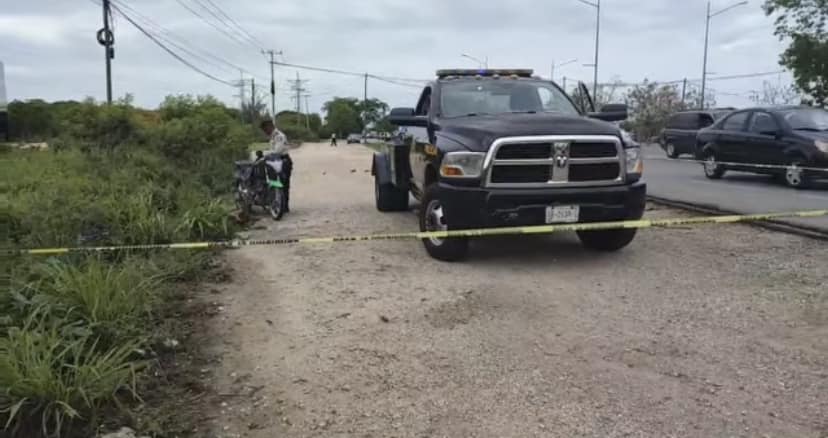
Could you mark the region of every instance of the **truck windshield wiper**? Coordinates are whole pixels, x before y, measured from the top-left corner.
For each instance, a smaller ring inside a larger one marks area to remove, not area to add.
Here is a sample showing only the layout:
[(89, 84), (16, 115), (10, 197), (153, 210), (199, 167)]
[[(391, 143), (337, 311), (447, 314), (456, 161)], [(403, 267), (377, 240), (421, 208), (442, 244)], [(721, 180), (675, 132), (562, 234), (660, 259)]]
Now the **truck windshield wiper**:
[(523, 111), (510, 111), (510, 113), (515, 114), (535, 114), (539, 111), (533, 110), (525, 110)]

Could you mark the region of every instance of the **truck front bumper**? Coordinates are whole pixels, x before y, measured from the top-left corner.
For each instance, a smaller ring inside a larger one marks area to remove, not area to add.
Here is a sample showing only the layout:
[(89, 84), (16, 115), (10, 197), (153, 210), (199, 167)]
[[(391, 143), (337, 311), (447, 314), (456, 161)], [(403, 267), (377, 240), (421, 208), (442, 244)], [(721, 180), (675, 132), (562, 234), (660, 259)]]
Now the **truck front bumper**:
[(602, 187), (571, 188), (517, 189), (489, 189), (477, 187), (465, 187), (448, 184), (444, 182), (440, 182), (440, 197), (451, 229), (467, 229), (512, 226), (525, 226), (546, 224), (546, 208), (550, 206), (580, 206), (579, 222), (596, 222), (640, 219), (643, 215), (646, 202), (646, 182), (640, 181), (629, 185)]

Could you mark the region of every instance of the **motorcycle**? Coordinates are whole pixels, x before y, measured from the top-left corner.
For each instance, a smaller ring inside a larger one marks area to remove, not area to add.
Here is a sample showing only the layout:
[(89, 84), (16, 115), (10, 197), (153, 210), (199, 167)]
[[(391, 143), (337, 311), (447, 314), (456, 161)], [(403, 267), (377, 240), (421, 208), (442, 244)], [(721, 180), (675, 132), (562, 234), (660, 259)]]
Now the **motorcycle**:
[(235, 173), (235, 191), (234, 195), (237, 206), (245, 216), (249, 216), (254, 205), (259, 206), (270, 214), (271, 218), (277, 221), (281, 219), (285, 211), (285, 199), (284, 186), (281, 179), (283, 160), (277, 155), (262, 156), (261, 152), (257, 152), (257, 158), (254, 162), (246, 161), (237, 161)]

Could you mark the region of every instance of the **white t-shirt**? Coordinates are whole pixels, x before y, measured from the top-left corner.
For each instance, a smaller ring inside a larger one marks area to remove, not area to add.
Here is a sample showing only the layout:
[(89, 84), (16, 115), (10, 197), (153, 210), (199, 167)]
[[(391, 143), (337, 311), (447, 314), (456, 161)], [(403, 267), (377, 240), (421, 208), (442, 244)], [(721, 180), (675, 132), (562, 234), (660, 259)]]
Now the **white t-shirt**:
[(271, 135), (270, 142), (272, 152), (278, 154), (282, 154), (286, 153), (288, 149), (287, 142), (287, 138), (285, 134), (277, 129), (274, 129)]

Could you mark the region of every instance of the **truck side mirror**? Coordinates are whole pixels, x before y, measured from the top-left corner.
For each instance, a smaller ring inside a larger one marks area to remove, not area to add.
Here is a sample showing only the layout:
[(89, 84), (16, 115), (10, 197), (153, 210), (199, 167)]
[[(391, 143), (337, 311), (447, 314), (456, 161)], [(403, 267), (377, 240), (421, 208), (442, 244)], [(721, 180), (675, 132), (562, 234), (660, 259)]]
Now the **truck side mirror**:
[(628, 116), (628, 108), (626, 104), (607, 104), (602, 107), (600, 112), (594, 112), (587, 114), (591, 118), (611, 122), (627, 120)]
[(389, 114), (388, 119), (391, 124), (398, 126), (427, 127), (428, 125), (428, 116), (416, 116), (413, 108), (393, 108)]

